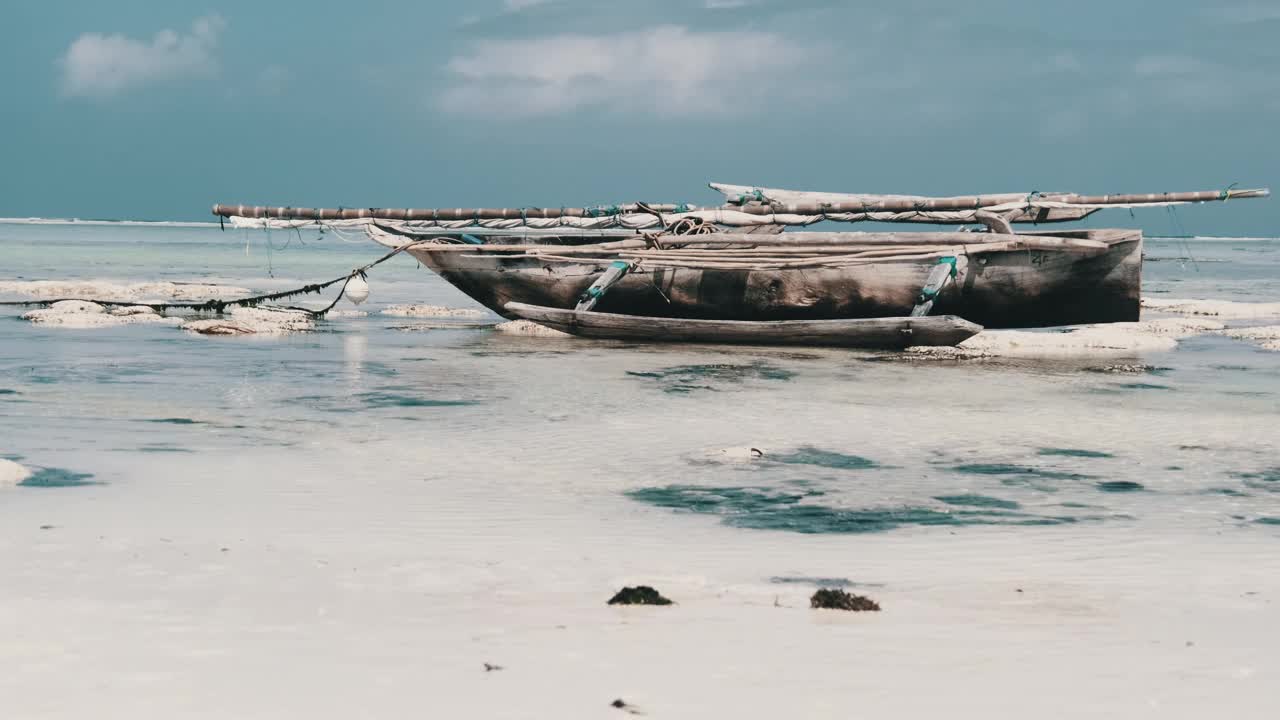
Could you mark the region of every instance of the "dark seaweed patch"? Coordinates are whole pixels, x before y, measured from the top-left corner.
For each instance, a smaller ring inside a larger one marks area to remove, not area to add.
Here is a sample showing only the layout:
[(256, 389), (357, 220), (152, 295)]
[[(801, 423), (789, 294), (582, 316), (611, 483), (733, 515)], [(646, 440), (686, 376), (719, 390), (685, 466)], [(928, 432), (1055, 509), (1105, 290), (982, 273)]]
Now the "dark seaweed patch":
[(609, 599), (607, 605), (669, 605), (674, 604), (671, 600), (663, 596), (655, 589), (649, 586), (642, 585), (633, 587), (624, 587)]
[(706, 487), (682, 485), (632, 490), (625, 494), (632, 499), (666, 508), (721, 516), (724, 523), (736, 527), (754, 529), (781, 530), (806, 534), (861, 533), (882, 532), (905, 526), (1048, 525), (1076, 522), (1076, 518), (1040, 516), (993, 509), (942, 511), (919, 507), (847, 509), (801, 502), (806, 499), (823, 496), (823, 492), (781, 493), (763, 488), (743, 487)]
[(1020, 508), (1020, 504), (1016, 502), (977, 494), (960, 494), (954, 495), (935, 496), (934, 499), (949, 505), (969, 507), (981, 507), (1014, 510)]
[(1061, 448), (1040, 448), (1037, 453), (1042, 456), (1058, 456), (1084, 458), (1111, 458), (1115, 457), (1113, 454), (1101, 451), (1083, 449)]
[(996, 476), (1016, 476), (1030, 478), (1054, 480), (1081, 480), (1092, 479), (1093, 476), (1082, 474), (1057, 471), (1023, 465), (996, 463), (977, 463), (973, 464), (963, 464), (950, 468), (957, 472), (968, 474)]
[(1280, 525), (1280, 517), (1259, 517), (1254, 522), (1259, 524), (1270, 525)]
[(1223, 495), (1233, 497), (1248, 497), (1248, 494), (1236, 489), (1230, 488), (1213, 488), (1202, 491), (1204, 494)]
[(166, 418), (144, 419), (145, 422), (164, 424), (189, 425), (203, 424), (203, 422), (188, 418), (174, 417), (172, 418)]
[(0, 388), (0, 396), (16, 395), (20, 394), (19, 391), (11, 389), (5, 388)]
[(740, 384), (750, 380), (786, 381), (795, 377), (795, 373), (769, 364), (760, 362), (747, 364), (701, 364), (676, 366), (653, 371), (625, 371), (628, 376), (659, 381), (665, 392), (683, 394), (699, 390), (714, 390), (716, 384)]
[(878, 603), (868, 597), (851, 594), (839, 589), (822, 588), (818, 590), (811, 598), (811, 609), (835, 609), (858, 612), (865, 611), (880, 611), (881, 609)]
[(1118, 493), (1141, 491), (1147, 489), (1142, 484), (1131, 481), (1105, 481), (1097, 484), (1097, 488), (1105, 492)]
[(1170, 465), (1163, 468), (1167, 471), (1181, 471), (1185, 469), (1181, 466), (1175, 465)]
[(1136, 382), (1134, 383), (1123, 383), (1116, 386), (1121, 389), (1132, 390), (1172, 390), (1173, 388), (1169, 386), (1151, 383)]
[(49, 488), (60, 487), (76, 487), (101, 484), (90, 479), (94, 475), (90, 473), (80, 473), (58, 468), (39, 468), (19, 484), (20, 486)]
[(826, 468), (851, 470), (872, 469), (880, 467), (879, 463), (861, 456), (846, 454), (825, 450), (810, 446), (803, 446), (790, 453), (778, 455), (772, 455), (767, 458), (772, 461), (787, 464), (810, 465)]

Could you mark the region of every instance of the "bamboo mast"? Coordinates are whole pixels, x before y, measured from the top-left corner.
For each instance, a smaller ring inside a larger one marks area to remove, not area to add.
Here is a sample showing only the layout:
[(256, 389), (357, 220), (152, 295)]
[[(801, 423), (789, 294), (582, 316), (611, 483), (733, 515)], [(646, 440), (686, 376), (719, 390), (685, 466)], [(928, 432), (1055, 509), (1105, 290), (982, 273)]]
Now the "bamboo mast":
[[(877, 201), (844, 203), (823, 203), (817, 202), (754, 204), (726, 207), (700, 207), (673, 204), (653, 205), (638, 203), (606, 207), (518, 208), (439, 208), (435, 209), (391, 208), (299, 208), (280, 206), (214, 205), (212, 211), (215, 216), (299, 220), (357, 220), (362, 219), (412, 221), (511, 220), (605, 217), (627, 213), (650, 212), (677, 214), (700, 211), (723, 210), (758, 215), (787, 214), (812, 215), (847, 213), (960, 211), (977, 210), (1008, 204), (1007, 195), (999, 198), (977, 195), (948, 198), (922, 199), (886, 199)], [(1032, 193), (1027, 195), (1026, 204), (1033, 207), (1037, 201), (1083, 206), (1133, 205), (1171, 203), (1192, 203), (1270, 197), (1270, 189), (1261, 188), (1137, 194), (1099, 195), (1059, 194), (1043, 195)]]

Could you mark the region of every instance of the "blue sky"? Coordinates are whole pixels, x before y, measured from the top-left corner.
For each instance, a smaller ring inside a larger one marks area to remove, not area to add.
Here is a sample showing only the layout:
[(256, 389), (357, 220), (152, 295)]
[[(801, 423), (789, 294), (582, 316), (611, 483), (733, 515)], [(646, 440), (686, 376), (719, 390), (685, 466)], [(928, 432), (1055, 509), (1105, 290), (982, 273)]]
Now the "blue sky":
[[(6, 2), (0, 48), (1, 214), (202, 220), (213, 202), (365, 206), (577, 205), (635, 200), (714, 202), (706, 181), (845, 191), (941, 194), (1035, 190), (1130, 192), (1272, 185), (1280, 172), (1280, 0), (1125, 2), (1040, 3), (1014, 0), (856, 2), (752, 0), (504, 0), (336, 3), (156, 0), (115, 1)], [(1280, 199), (1182, 210), (1179, 216), (1190, 232), (1280, 235)], [(1139, 217), (1152, 233), (1172, 231), (1165, 214), (1148, 212)], [(1107, 224), (1132, 224), (1126, 213), (1111, 213)]]

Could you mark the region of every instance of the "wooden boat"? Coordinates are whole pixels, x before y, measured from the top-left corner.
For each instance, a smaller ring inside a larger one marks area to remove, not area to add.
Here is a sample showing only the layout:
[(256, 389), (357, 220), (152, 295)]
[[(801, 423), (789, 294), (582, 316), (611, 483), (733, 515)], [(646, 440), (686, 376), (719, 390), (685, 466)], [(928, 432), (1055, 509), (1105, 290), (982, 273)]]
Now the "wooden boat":
[[(1269, 196), (1265, 189), (1098, 196), (1032, 193), (938, 198), (817, 193), (718, 185), (729, 204), (717, 208), (637, 204), (590, 208), (349, 208), (329, 209), (218, 205), (213, 212), (240, 227), (360, 226), (378, 243), (403, 249), (484, 306), (512, 318), (508, 303), (649, 317), (745, 321), (828, 320), (949, 313), (994, 329), (1130, 321), (1139, 319), (1142, 233), (1134, 230), (1091, 230), (1015, 232), (1011, 223), (1068, 221), (1107, 207), (1162, 206)], [(987, 233), (775, 233), (787, 226), (802, 226), (822, 221), (859, 222), (868, 220), (986, 225)]]
[(982, 327), (955, 316), (899, 317), (823, 320), (745, 321), (653, 317), (555, 308), (508, 302), (504, 309), (510, 314), (566, 333), (591, 338), (656, 342), (677, 342), (779, 345), (827, 346), (874, 349), (900, 349), (911, 346), (950, 346), (958, 344), (981, 331)]
[(406, 250), (460, 290), (497, 313), (510, 317), (509, 302), (565, 309), (574, 307), (614, 261), (627, 263), (631, 269), (598, 299), (597, 311), (653, 317), (767, 321), (898, 317), (911, 315), (940, 260), (955, 257), (953, 278), (933, 296), (933, 312), (956, 315), (988, 327), (1030, 327), (1137, 320), (1139, 316), (1142, 234), (1138, 230), (1089, 230), (1046, 235), (1004, 235), (968, 233), (792, 233), (776, 236), (705, 235), (687, 239), (679, 250), (653, 250), (636, 240), (568, 248), (529, 244), (464, 247), (445, 244), (419, 244)]

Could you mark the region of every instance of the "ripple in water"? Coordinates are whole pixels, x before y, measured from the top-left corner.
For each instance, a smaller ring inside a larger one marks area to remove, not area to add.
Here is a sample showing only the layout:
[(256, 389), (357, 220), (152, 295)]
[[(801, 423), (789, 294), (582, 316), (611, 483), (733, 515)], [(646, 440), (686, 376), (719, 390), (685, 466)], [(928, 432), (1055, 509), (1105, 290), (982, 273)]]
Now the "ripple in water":
[(1014, 510), (1020, 508), (1020, 504), (1013, 501), (977, 494), (959, 494), (953, 495), (934, 496), (934, 499), (949, 505), (972, 507), (983, 507)]
[(994, 476), (1010, 476), (1052, 480), (1084, 480), (1093, 479), (1091, 475), (1052, 470), (1031, 466), (1002, 463), (974, 463), (958, 465), (950, 468), (954, 471), (967, 474)]
[(630, 491), (625, 494), (633, 499), (660, 507), (703, 514), (719, 515), (726, 525), (751, 529), (781, 530), (805, 534), (849, 534), (883, 532), (906, 526), (943, 526), (1002, 525), (1013, 526), (1056, 525), (1078, 522), (1078, 518), (1067, 516), (1042, 516), (993, 508), (944, 511), (914, 506), (854, 509), (830, 507), (802, 501), (823, 496), (821, 491), (808, 491), (800, 493), (779, 492), (757, 487), (707, 487), (684, 485), (671, 485)]
[(787, 464), (808, 465), (833, 469), (853, 470), (872, 469), (882, 467), (875, 461), (861, 456), (845, 454), (809, 446), (803, 446), (790, 453), (769, 456), (765, 459), (775, 462)]
[(1105, 481), (1097, 484), (1097, 488), (1103, 492), (1116, 493), (1121, 493), (1142, 491), (1146, 489), (1142, 484), (1131, 481)]
[(1105, 452), (1085, 449), (1061, 448), (1040, 448), (1037, 453), (1042, 456), (1056, 456), (1082, 458), (1115, 458), (1113, 454)]
[(795, 377), (796, 373), (765, 363), (735, 364), (723, 364), (700, 364), (675, 366), (653, 371), (625, 371), (628, 376), (656, 380), (664, 392), (672, 394), (685, 394), (702, 390), (712, 391), (720, 389), (716, 385), (738, 385), (751, 380), (778, 381), (788, 381)]
[(18, 486), (48, 488), (75, 487), (102, 484), (92, 480), (93, 473), (81, 473), (59, 468), (39, 468), (28, 477), (18, 484)]

